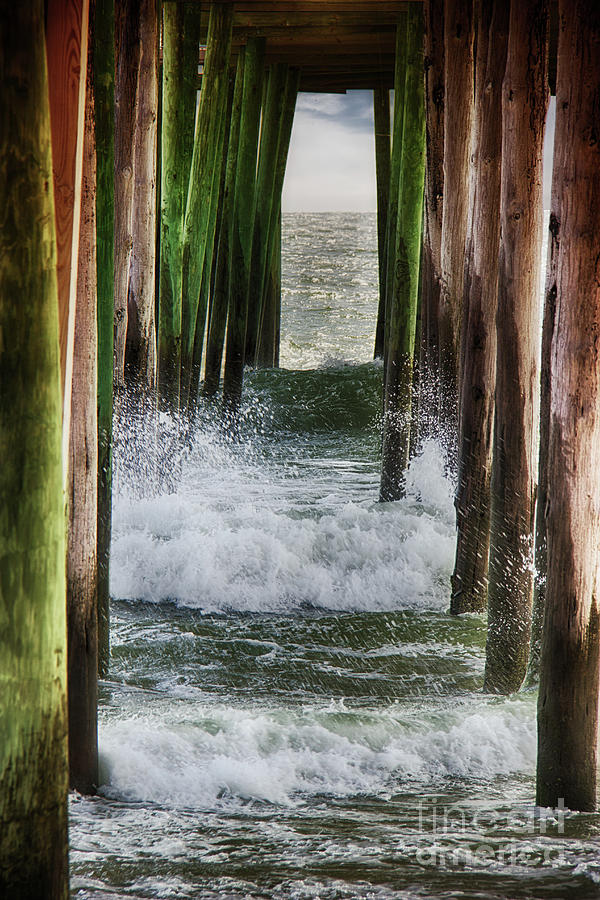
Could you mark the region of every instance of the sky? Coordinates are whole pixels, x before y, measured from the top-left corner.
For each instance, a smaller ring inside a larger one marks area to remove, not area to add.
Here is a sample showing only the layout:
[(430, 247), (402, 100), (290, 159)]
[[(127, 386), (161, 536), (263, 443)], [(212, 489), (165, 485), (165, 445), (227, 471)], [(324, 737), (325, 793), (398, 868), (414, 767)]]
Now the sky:
[[(376, 208), (375, 161), (372, 91), (349, 91), (346, 95), (300, 93), (298, 97), (283, 193), (283, 212), (311, 212), (344, 211), (375, 212)], [(548, 116), (544, 160), (544, 209), (550, 206), (551, 163), (554, 127), (555, 98), (552, 98)]]
[(299, 93), (297, 103), (283, 192), (282, 207), (284, 212), (302, 211), (307, 212), (348, 211), (375, 212), (376, 206), (375, 159), (372, 91), (350, 91), (346, 94), (321, 94)]

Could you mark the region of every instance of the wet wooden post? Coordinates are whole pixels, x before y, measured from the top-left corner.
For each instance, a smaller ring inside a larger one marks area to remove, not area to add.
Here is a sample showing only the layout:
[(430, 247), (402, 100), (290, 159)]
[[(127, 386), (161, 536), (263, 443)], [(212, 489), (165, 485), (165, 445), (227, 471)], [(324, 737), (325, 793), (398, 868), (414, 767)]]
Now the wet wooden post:
[(440, 421), (444, 424), (449, 452), (452, 459), (455, 455), (458, 417), (460, 334), (463, 300), (463, 279), (469, 207), (471, 138), (473, 117), (474, 71), (473, 49), (474, 45), (473, 0), (444, 0), (444, 99), (446, 114), (444, 124), (444, 179), (441, 244), (441, 263), (442, 275), (439, 318)]
[(390, 314), (392, 305), (396, 258), (396, 235), (398, 219), (398, 208), (402, 159), (402, 136), (404, 109), (404, 99), (406, 76), (407, 33), (406, 12), (400, 12), (396, 35), (394, 90), (394, 111), (392, 127), (392, 142), (390, 172), (390, 187), (387, 216), (386, 243), (385, 256), (386, 264), (385, 281), (386, 289), (383, 356), (384, 364), (384, 398), (385, 396), (385, 380), (387, 376), (387, 358), (390, 321)]
[(62, 444), (62, 401), (56, 235), (43, 2), (16, 4), (3, 0), (0, 4), (0, 54), (4, 76), (0, 100), (0, 194), (4, 222), (0, 234), (0, 333), (5, 336), (0, 357), (2, 400), (0, 407), (0, 570), (2, 625), (0, 632), (0, 680), (2, 684), (2, 737), (0, 747), (0, 895), (15, 900), (66, 900), (68, 891), (67, 798), (68, 779), (67, 744), (65, 559)]
[(423, 61), (423, 11), (421, 6), (414, 5), (409, 8), (406, 20), (406, 48), (402, 140), (402, 157), (399, 182), (398, 217), (394, 273), (393, 300), (390, 312), (384, 400), (384, 424), (382, 450), (381, 500), (395, 500), (403, 495), (405, 473), (409, 458), (412, 378), (420, 266), (425, 158), (425, 123)]
[(157, 131), (158, 87), (158, 50), (159, 28), (157, 0), (138, 0), (139, 37), (139, 65), (137, 75), (136, 106), (133, 137), (134, 157), (133, 213), (132, 224), (132, 247), (127, 294), (127, 325), (125, 349), (125, 377), (132, 387), (143, 392), (154, 388), (156, 359), (155, 342), (155, 284)]
[(240, 127), (245, 49), (242, 47), (238, 56), (232, 109), (221, 214), (221, 219), (214, 288), (206, 350), (204, 392), (205, 396), (214, 396), (219, 387), (229, 298), (230, 256), (233, 205)]
[(559, 3), (557, 102), (552, 213), (558, 243), (556, 271), (556, 314), (551, 367), (551, 407), (549, 440), (547, 527), (548, 541), (548, 578), (538, 706), (537, 804), (556, 807), (562, 797), (565, 807), (576, 810), (596, 810), (596, 797), (600, 644), (598, 606), (599, 586), (600, 502), (597, 464), (600, 446), (600, 362), (598, 336), (600, 332), (600, 289), (598, 277), (598, 236), (600, 232), (600, 173), (598, 89), (600, 82), (600, 9), (590, 0)]
[(112, 505), (112, 434), (114, 281), (114, 72), (115, 61), (114, 40), (114, 0), (97, 0), (94, 33), (95, 129), (96, 151), (96, 247), (97, 269), (97, 333), (98, 349), (97, 370), (98, 480), (97, 547), (98, 669), (101, 676), (107, 675), (109, 661), (109, 579)]
[(281, 303), (281, 201), (300, 78), (300, 69), (291, 66), (286, 73), (283, 101), (283, 106), (279, 123), (277, 147), (274, 170), (273, 201), (269, 225), (265, 267), (269, 266), (263, 281), (263, 295), (266, 290), (266, 282), (271, 278), (270, 303), (264, 302), (259, 325), (259, 339), (257, 351), (257, 365), (268, 366), (275, 366), (279, 357), (279, 342)]
[(115, 168), (114, 196), (115, 200), (114, 243), (114, 385), (118, 391), (125, 387), (125, 357), (128, 309), (127, 305), (130, 263), (133, 244), (134, 152), (134, 143), (132, 139), (135, 129), (138, 76), (140, 53), (138, 5), (137, 0), (115, 0), (116, 79), (115, 84)]
[(451, 612), (457, 614), (484, 610), (487, 605), (487, 582), (490, 520), (490, 489), (496, 365), (496, 324), (502, 148), (502, 85), (506, 64), (508, 29), (508, 6), (503, 2), (481, 4), (478, 23), (477, 69), (481, 72), (476, 99), (474, 186), (469, 240), (472, 250), (470, 278), (464, 303), (464, 365), (460, 414), (458, 483), (455, 503), (457, 515), (457, 546), (454, 572), (452, 578)]
[(185, 216), (182, 255), (182, 319), (180, 408), (187, 406), (192, 374), (193, 355), (203, 270), (206, 263), (210, 264), (210, 255), (207, 251), (211, 219), (217, 198), (213, 185), (219, 183), (221, 160), (219, 153), (219, 137), (222, 132), (223, 109), (226, 105), (229, 80), (228, 71), (232, 36), (233, 6), (229, 3), (212, 3), (210, 9), (207, 44), (199, 107), (196, 123), (193, 154)]
[(159, 402), (164, 407), (178, 409), (179, 403), (181, 355), (181, 279), (183, 224), (192, 158), (197, 94), (200, 33), (200, 17), (197, 6), (165, 2), (163, 36), (163, 106), (161, 139), (162, 159), (160, 274), (157, 377)]
[(384, 348), (386, 281), (386, 239), (388, 208), (390, 192), (391, 158), (390, 105), (389, 89), (378, 88), (373, 91), (374, 115), (377, 198), (378, 265), (379, 269), (379, 298), (374, 353), (374, 359), (383, 358)]
[[(88, 60), (79, 251), (71, 413), (71, 433), (68, 470), (67, 613), (69, 756), (70, 786), (84, 794), (94, 793), (98, 784), (97, 699), (98, 653), (97, 570), (97, 495), (98, 481), (97, 376), (97, 282), (96, 259), (96, 176), (94, 66), (91, 53)], [(94, 0), (90, 2), (90, 43), (92, 47), (95, 18)]]
[[(71, 394), (79, 232), (85, 104), (85, 78), (80, 78), (80, 71), (85, 72), (87, 61), (87, 29), (89, 10), (89, 0), (49, 0), (46, 12), (46, 39), (48, 59), (48, 74), (53, 150), (53, 171), (55, 202), (57, 252), (58, 256), (57, 269), (60, 318), (61, 373), (63, 393), (63, 461), (67, 458), (70, 435)], [(67, 472), (65, 464), (64, 473), (65, 481)]]
[(422, 392), (424, 399), (423, 410), (434, 429), (438, 426), (439, 406), (439, 327), (438, 318), (440, 314), (442, 272), (441, 267), (441, 247), (444, 177), (443, 165), (444, 145), (444, 0), (425, 0), (424, 6), (425, 20), (425, 61), (426, 161), (422, 263), (422, 293), (424, 362), (422, 374), (423, 378)]
[(498, 290), (496, 395), (491, 492), (491, 517), (488, 604), (488, 631), (484, 688), (490, 692), (507, 693), (518, 690), (524, 678), (528, 661), (531, 620), (535, 450), (539, 384), (538, 378), (540, 254), (543, 222), (542, 193), (542, 154), (548, 91), (547, 75), (548, 7), (546, 0), (513, 0), (511, 4), (507, 63), (502, 92), (503, 137), (502, 142), (501, 233)]
[(229, 411), (235, 411), (240, 404), (242, 389), (248, 297), (253, 231), (253, 213), (264, 60), (265, 42), (263, 38), (251, 38), (246, 47), (239, 144), (238, 149), (233, 210), (230, 289), (224, 380), (224, 404)]
[(254, 207), (254, 227), (249, 285), (248, 317), (246, 331), (245, 364), (255, 366), (260, 323), (263, 313), (264, 296), (267, 274), (270, 230), (275, 200), (275, 178), (278, 141), (283, 114), (287, 66), (283, 62), (270, 67), (266, 79), (266, 92), (262, 115)]

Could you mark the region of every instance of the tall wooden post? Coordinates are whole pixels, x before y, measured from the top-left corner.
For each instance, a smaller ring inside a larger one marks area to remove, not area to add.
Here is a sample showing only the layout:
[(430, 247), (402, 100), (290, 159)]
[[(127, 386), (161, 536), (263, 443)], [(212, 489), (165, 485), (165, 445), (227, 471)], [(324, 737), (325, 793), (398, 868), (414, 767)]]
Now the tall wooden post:
[(259, 326), (259, 338), (257, 350), (257, 365), (273, 366), (278, 364), (281, 305), (281, 210), (282, 193), (293, 124), (300, 76), (300, 69), (291, 66), (286, 73), (282, 112), (279, 123), (277, 147), (274, 170), (273, 201), (268, 232), (265, 268), (267, 269), (263, 284), (263, 294), (266, 290), (266, 282), (270, 280), (269, 303), (266, 298), (262, 308)]
[(114, 0), (96, 0), (94, 50), (96, 173), (97, 302), (98, 357), (97, 364), (98, 436), (98, 504), (97, 531), (98, 613), (98, 650), (99, 674), (106, 675), (109, 662), (109, 573), (112, 503), (112, 431), (113, 379), (114, 259), (114, 81), (115, 77), (114, 24)]
[(231, 3), (213, 3), (210, 8), (207, 48), (195, 133), (193, 154), (185, 217), (182, 257), (182, 324), (180, 404), (183, 409), (187, 404), (191, 379), (198, 307), (204, 266), (210, 263), (210, 255), (207, 251), (211, 221), (214, 229), (215, 204), (219, 192), (213, 187), (219, 183), (222, 160), (219, 153), (219, 138), (222, 133), (222, 116), (226, 106), (229, 81), (228, 71), (232, 34), (233, 8)]
[(162, 158), (160, 284), (158, 346), (158, 392), (161, 405), (178, 408), (179, 402), (181, 355), (181, 279), (183, 225), (193, 148), (193, 137), (195, 123), (200, 26), (200, 17), (196, 6), (168, 3), (163, 6), (164, 16), (163, 39), (163, 67)]
[(0, 896), (20, 900), (66, 900), (68, 894), (67, 799), (68, 776), (67, 747), (65, 558), (61, 424), (62, 402), (56, 236), (43, 2), (16, 3), (0, 0), (0, 57), (4, 76), (0, 100), (0, 201), (3, 223), (0, 233), (0, 385), (0, 622), (0, 682), (3, 686), (0, 742)]
[[(93, 793), (98, 785), (97, 702), (98, 647), (97, 578), (97, 532), (98, 440), (97, 417), (96, 179), (94, 76), (93, 61), (90, 54), (87, 69), (87, 86), (77, 294), (74, 353), (68, 488), (67, 597), (69, 743), (70, 784), (81, 793)], [(94, 0), (90, 2), (90, 39), (92, 39), (95, 19)]]
[(257, 177), (254, 205), (254, 227), (249, 285), (248, 318), (246, 332), (245, 363), (249, 365), (255, 365), (260, 322), (263, 310), (263, 302), (268, 263), (269, 235), (275, 200), (274, 196), (276, 163), (278, 142), (283, 114), (286, 79), (288, 66), (281, 62), (270, 67), (266, 81), (266, 93), (262, 116)]
[(229, 298), (230, 256), (233, 204), (239, 140), (244, 71), (245, 48), (242, 48), (238, 57), (231, 117), (222, 205), (214, 289), (206, 352), (204, 392), (206, 396), (213, 396), (217, 391), (219, 386)]
[(435, 428), (438, 424), (439, 410), (439, 317), (441, 309), (441, 284), (442, 280), (441, 247), (444, 184), (444, 117), (445, 113), (444, 92), (444, 0), (425, 0), (425, 61), (426, 155), (422, 273), (422, 303), (424, 363), (422, 368), (424, 411)]
[(264, 60), (265, 42), (263, 38), (251, 38), (246, 47), (240, 130), (236, 171), (232, 234), (230, 291), (224, 381), (224, 399), (226, 407), (234, 411), (241, 401), (250, 270), (253, 232), (253, 213)]
[(506, 63), (508, 31), (508, 5), (501, 0), (481, 5), (478, 24), (477, 67), (481, 73), (476, 100), (474, 190), (469, 242), (472, 249), (468, 294), (464, 301), (465, 317), (464, 365), (460, 411), (459, 477), (455, 504), (457, 513), (457, 548), (452, 584), (451, 611), (456, 614), (484, 610), (487, 605), (487, 583), (490, 517), (490, 486), (492, 459), (492, 442), (496, 365), (496, 324), (502, 148), (502, 84)]
[(87, 60), (89, 0), (49, 0), (46, 15), (46, 35), (50, 107), (53, 148), (53, 171), (55, 203), (57, 251), (58, 256), (57, 269), (59, 300), (59, 316), (63, 397), (63, 474), (66, 482), (67, 468), (66, 464), (70, 435), (71, 394), (78, 258), (79, 228), (85, 106), (85, 78), (79, 74), (86, 71)]
[(389, 90), (380, 88), (373, 91), (374, 111), (375, 149), (377, 196), (377, 219), (379, 282), (379, 299), (374, 352), (374, 358), (383, 358), (384, 349), (386, 281), (386, 241), (387, 223), (390, 188), (391, 163), (390, 101)]
[(444, 127), (444, 180), (441, 249), (442, 276), (439, 318), (441, 413), (441, 420), (446, 426), (449, 451), (454, 456), (458, 426), (460, 335), (463, 300), (463, 279), (469, 207), (471, 138), (474, 102), (474, 62), (473, 58), (474, 34), (473, 0), (444, 0), (444, 15), (445, 118)]
[(114, 386), (119, 389), (125, 388), (125, 356), (127, 332), (129, 271), (133, 244), (134, 151), (133, 137), (135, 130), (138, 77), (140, 54), (138, 0), (115, 0), (116, 81), (115, 86), (115, 153), (114, 194), (115, 200), (114, 239)]
[(519, 689), (525, 676), (529, 650), (531, 619), (535, 449), (538, 408), (538, 370), (540, 255), (543, 221), (542, 194), (542, 162), (544, 130), (548, 95), (547, 72), (548, 3), (544, 0), (511, 0), (507, 64), (502, 93), (503, 136), (502, 141), (501, 234), (499, 265), (497, 330), (497, 365), (491, 507), (487, 650), (484, 689), (505, 694)]
[(555, 807), (561, 797), (567, 809), (595, 810), (596, 798), (600, 643), (598, 601), (599, 594), (600, 500), (597, 463), (600, 450), (600, 285), (598, 275), (598, 236), (600, 232), (600, 163), (598, 87), (600, 83), (600, 10), (592, 0), (559, 3), (560, 26), (558, 52), (557, 103), (552, 217), (557, 234), (556, 299), (555, 333), (552, 345), (547, 514), (548, 564), (546, 611), (542, 649), (538, 711), (537, 804)]
[(399, 182), (398, 218), (394, 273), (393, 300), (390, 311), (384, 402), (384, 424), (382, 452), (381, 500), (397, 500), (404, 493), (404, 477), (409, 457), (413, 358), (414, 354), (422, 231), (423, 193), (425, 161), (425, 126), (423, 60), (423, 11), (420, 6), (414, 5), (409, 8), (406, 21), (406, 45), (404, 107), (402, 135), (402, 158)]
[(155, 279), (156, 229), (157, 110), (158, 106), (158, 49), (159, 29), (157, 0), (138, 0), (140, 57), (136, 95), (136, 112), (133, 137), (134, 151), (134, 183), (133, 194), (132, 247), (127, 298), (127, 323), (125, 357), (126, 379), (133, 387), (144, 390), (154, 388), (156, 359), (155, 342)]

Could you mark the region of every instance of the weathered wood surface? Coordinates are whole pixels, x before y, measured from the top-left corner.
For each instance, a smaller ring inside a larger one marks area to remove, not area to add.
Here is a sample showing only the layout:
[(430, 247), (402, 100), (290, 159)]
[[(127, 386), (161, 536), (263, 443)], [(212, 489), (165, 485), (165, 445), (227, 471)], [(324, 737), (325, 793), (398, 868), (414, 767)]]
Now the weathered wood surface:
[(127, 332), (127, 303), (130, 265), (133, 241), (134, 153), (134, 143), (132, 137), (135, 130), (138, 75), (140, 50), (138, 5), (137, 0), (115, 0), (116, 81), (115, 86), (115, 182), (114, 259), (114, 385), (118, 390), (125, 387), (125, 355)]
[(444, 151), (444, 118), (445, 114), (444, 91), (444, 0), (426, 0), (424, 5), (425, 25), (425, 60), (426, 151), (427, 155), (424, 202), (424, 224), (422, 270), (422, 324), (423, 362), (422, 372), (423, 416), (427, 418), (429, 428), (437, 432), (439, 413), (439, 323), (442, 273), (441, 264), (441, 247), (444, 177), (443, 165)]
[(191, 381), (196, 327), (204, 266), (211, 264), (211, 254), (207, 248), (211, 236), (210, 225), (214, 225), (222, 159), (219, 153), (219, 140), (223, 132), (222, 121), (227, 102), (229, 80), (228, 73), (232, 28), (232, 5), (225, 3), (211, 4), (208, 42), (196, 124), (193, 155), (184, 224), (184, 238), (182, 254), (182, 324), (180, 404), (183, 409), (187, 405)]
[(232, 218), (240, 127), (244, 72), (244, 54), (239, 54), (237, 62), (230, 127), (221, 213), (215, 282), (207, 342), (205, 369), (204, 392), (206, 396), (213, 396), (219, 387), (229, 299), (230, 265), (230, 251), (232, 236)]
[(236, 168), (231, 249), (231, 272), (224, 380), (224, 405), (231, 411), (235, 411), (240, 403), (242, 390), (249, 283), (253, 233), (253, 212), (264, 61), (265, 42), (261, 37), (248, 41), (245, 56), (240, 131)]
[(415, 4), (406, 15), (406, 50), (404, 61), (405, 76), (401, 140), (401, 152), (394, 274), (389, 315), (384, 396), (384, 415), (380, 500), (395, 500), (403, 495), (405, 474), (409, 459), (413, 360), (414, 354), (422, 233), (423, 196), (425, 159), (425, 121), (423, 65), (423, 9)]
[(96, 129), (96, 223), (98, 359), (97, 363), (98, 429), (98, 503), (97, 536), (98, 598), (98, 648), (100, 674), (105, 675), (108, 669), (109, 655), (109, 568), (111, 536), (113, 356), (114, 286), (114, 77), (115, 56), (114, 43), (114, 0), (96, 0), (96, 11), (94, 27), (94, 65)]
[(507, 63), (502, 92), (503, 137), (502, 148), (501, 231), (498, 290), (496, 395), (491, 493), (491, 515), (488, 608), (488, 630), (484, 687), (490, 692), (509, 693), (519, 689), (526, 673), (531, 625), (533, 530), (535, 461), (539, 390), (538, 371), (540, 258), (543, 222), (542, 191), (543, 140), (548, 96), (547, 71), (547, 40), (548, 6), (546, 0), (513, 0), (511, 4)]
[(377, 198), (378, 269), (379, 273), (379, 297), (374, 354), (374, 358), (383, 358), (384, 352), (386, 291), (386, 242), (388, 209), (390, 192), (391, 158), (390, 94), (387, 89), (379, 88), (373, 91), (374, 111), (375, 151)]
[(496, 363), (496, 325), (502, 149), (502, 85), (506, 64), (508, 29), (508, 6), (500, 1), (481, 5), (478, 23), (477, 67), (481, 73), (478, 85), (475, 116), (474, 183), (470, 229), (471, 263), (468, 283), (465, 287), (464, 360), (460, 415), (458, 483), (455, 503), (457, 515), (457, 549), (452, 583), (451, 612), (456, 614), (484, 610), (487, 604), (487, 581), (490, 519), (490, 492)]
[(157, 377), (159, 401), (162, 405), (177, 409), (179, 402), (181, 355), (181, 282), (183, 225), (192, 159), (196, 108), (196, 87), (200, 30), (199, 9), (175, 3), (164, 4), (162, 96), (163, 100), (161, 143), (162, 149), (161, 172), (162, 180), (161, 207), (160, 279)]
[(133, 387), (144, 390), (154, 388), (156, 359), (155, 309), (156, 206), (158, 77), (158, 47), (159, 31), (157, 0), (138, 0), (140, 58), (137, 76), (136, 111), (133, 136), (134, 154), (134, 169), (132, 243), (127, 299), (127, 324), (125, 354), (126, 377)]
[(552, 345), (547, 514), (548, 558), (547, 593), (538, 703), (537, 804), (555, 807), (560, 797), (568, 809), (588, 810), (596, 809), (599, 666), (600, 643), (598, 605), (599, 590), (600, 506), (598, 463), (600, 451), (600, 284), (598, 274), (598, 236), (600, 232), (600, 145), (598, 139), (600, 100), (600, 8), (590, 0), (562, 1), (559, 6), (560, 19), (554, 175), (552, 211), (557, 246), (555, 331)]
[[(96, 179), (94, 69), (91, 57), (88, 61), (79, 252), (77, 290), (67, 505), (68, 513), (67, 570), (67, 631), (70, 786), (84, 794), (94, 793), (98, 785), (97, 699), (98, 651), (97, 572), (97, 498), (98, 476), (97, 385), (97, 282), (96, 259)], [(92, 41), (95, 17), (94, 0), (90, 2), (90, 37)]]
[(0, 385), (0, 654), (0, 681), (2, 685), (2, 712), (0, 740), (0, 896), (17, 900), (66, 900), (68, 891), (67, 794), (68, 783), (67, 732), (65, 557), (61, 421), (62, 401), (55, 213), (54, 209), (50, 114), (44, 28), (44, 4), (40, 1), (21, 4), (0, 0), (0, 56), (4, 80), (0, 94), (0, 309)]
[(474, 102), (474, 31), (473, 0), (444, 0), (444, 101), (445, 109), (444, 132), (444, 179), (441, 246), (441, 264), (442, 278), (440, 295), (439, 326), (440, 363), (439, 368), (441, 421), (446, 429), (449, 452), (454, 457), (458, 424), (460, 335), (463, 301), (463, 279), (469, 207), (471, 138)]

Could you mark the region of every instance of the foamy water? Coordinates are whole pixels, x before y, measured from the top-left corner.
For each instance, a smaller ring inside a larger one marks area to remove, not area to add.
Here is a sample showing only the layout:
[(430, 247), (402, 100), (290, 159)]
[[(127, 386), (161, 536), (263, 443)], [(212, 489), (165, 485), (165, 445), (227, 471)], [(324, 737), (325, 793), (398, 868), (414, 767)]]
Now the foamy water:
[[(71, 798), (72, 885), (77, 897), (278, 898), (379, 898), (584, 898), (598, 896), (600, 877), (598, 817), (571, 814), (547, 818), (543, 832), (533, 805), (536, 744), (534, 694), (499, 699), (481, 694), (486, 626), (484, 616), (451, 617), (447, 611), (455, 542), (453, 492), (439, 446), (428, 440), (410, 466), (405, 500), (378, 504), (380, 368), (369, 361), (377, 293), (373, 217), (300, 217), (288, 219), (287, 296), (282, 362), (303, 370), (249, 374), (241, 428), (234, 440), (221, 426), (217, 405), (205, 406), (195, 426), (124, 410), (117, 426), (111, 589), (113, 595), (111, 672), (100, 688), (101, 791), (97, 799)], [(319, 238), (310, 269), (305, 265), (311, 234)], [(487, 861), (476, 853), (488, 846)]]

